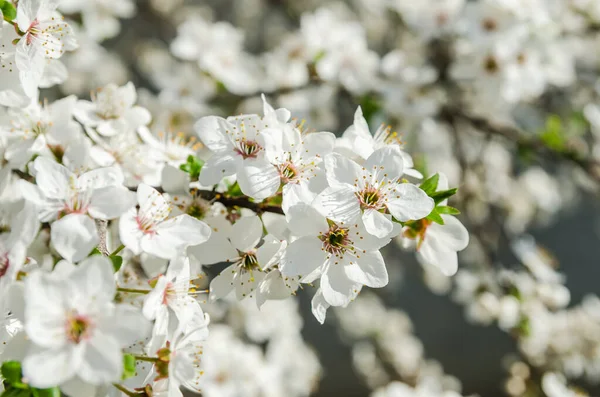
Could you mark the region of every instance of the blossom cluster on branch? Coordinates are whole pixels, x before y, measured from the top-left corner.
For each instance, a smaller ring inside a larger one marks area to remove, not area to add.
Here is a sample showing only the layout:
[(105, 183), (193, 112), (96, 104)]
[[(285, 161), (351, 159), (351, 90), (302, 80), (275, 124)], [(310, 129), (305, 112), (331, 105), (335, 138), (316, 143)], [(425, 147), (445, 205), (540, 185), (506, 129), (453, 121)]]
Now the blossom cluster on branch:
[[(600, 380), (600, 303), (595, 295), (569, 309), (570, 293), (553, 261), (524, 232), (530, 225), (547, 222), (582, 191), (597, 192), (600, 175), (600, 91), (584, 81), (598, 59), (587, 50), (599, 41), (600, 10), (594, 1), (355, 0), (351, 1), (231, 0), (232, 9), (211, 0), (202, 5), (187, 0), (1, 0), (0, 65), (0, 389), (3, 397), (49, 396), (182, 396), (182, 388), (208, 396), (307, 396), (316, 390), (322, 371), (317, 355), (301, 336), (303, 320), (324, 323), (331, 307), (343, 340), (351, 346), (353, 366), (376, 397), (461, 397), (461, 382), (427, 356), (404, 312), (386, 307), (373, 291), (386, 287), (398, 271), (381, 252), (397, 248), (416, 253), (426, 286), (464, 306), (467, 319), (483, 325), (495, 324), (515, 338), (520, 352), (509, 362), (505, 390), (512, 396), (575, 396), (582, 392), (570, 385), (572, 379)], [(518, 269), (502, 268), (497, 251), (509, 245), (519, 259)], [(309, 295), (313, 318), (302, 319), (296, 297)]]

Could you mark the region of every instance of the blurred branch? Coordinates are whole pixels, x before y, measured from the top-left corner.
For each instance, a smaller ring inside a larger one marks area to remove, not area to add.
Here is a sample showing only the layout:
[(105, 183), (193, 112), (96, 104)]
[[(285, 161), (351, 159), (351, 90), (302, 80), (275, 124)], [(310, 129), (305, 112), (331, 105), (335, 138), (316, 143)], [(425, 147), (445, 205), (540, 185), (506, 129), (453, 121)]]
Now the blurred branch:
[(520, 148), (527, 149), (555, 160), (565, 160), (577, 166), (581, 169), (593, 180), (597, 183), (600, 183), (600, 163), (596, 160), (585, 156), (578, 151), (571, 148), (560, 149), (549, 147), (538, 136), (528, 136), (516, 127), (496, 125), (484, 118), (470, 115), (456, 108), (443, 108), (440, 114), (441, 118), (452, 125), (457, 121), (461, 121), (469, 124), (478, 130), (491, 135), (501, 136), (515, 143)]

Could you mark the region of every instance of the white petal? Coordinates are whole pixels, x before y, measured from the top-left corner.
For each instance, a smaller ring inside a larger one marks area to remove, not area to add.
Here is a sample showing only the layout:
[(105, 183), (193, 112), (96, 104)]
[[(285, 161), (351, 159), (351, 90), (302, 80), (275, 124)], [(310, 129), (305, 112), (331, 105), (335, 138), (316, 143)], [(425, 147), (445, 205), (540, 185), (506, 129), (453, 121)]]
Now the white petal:
[(234, 258), (238, 257), (238, 252), (232, 245), (229, 239), (228, 240), (223, 232), (215, 232), (213, 231), (210, 237), (206, 242), (199, 245), (189, 247), (188, 252), (196, 258), (202, 265), (209, 265), (234, 259)]
[(103, 333), (96, 332), (86, 344), (83, 359), (77, 370), (77, 374), (82, 380), (95, 385), (105, 384), (117, 381), (120, 379), (122, 371), (122, 356), (121, 349), (116, 339)]
[(211, 302), (222, 298), (226, 296), (230, 293), (233, 288), (233, 280), (235, 273), (235, 265), (231, 265), (225, 269), (217, 276), (211, 281), (209, 289), (209, 299)]
[(82, 296), (95, 301), (100, 304), (107, 302), (112, 302), (116, 291), (115, 286), (112, 264), (108, 258), (100, 255), (94, 255), (79, 263), (75, 270), (69, 275), (69, 279), (73, 282), (75, 288), (80, 291)]
[(237, 272), (236, 273), (233, 280), (237, 300), (241, 300), (250, 295), (255, 291), (258, 286), (258, 283), (261, 282), (265, 275), (264, 273), (257, 270), (255, 270), (252, 272), (242, 270)]
[(66, 315), (64, 307), (68, 302), (68, 298), (65, 293), (62, 283), (57, 280), (47, 276), (45, 273), (38, 271), (31, 274), (26, 278), (24, 295), (27, 297), (25, 308), (25, 329), (29, 338), (36, 344), (44, 347), (56, 349), (61, 347), (67, 342), (64, 330), (64, 326), (66, 319)]
[(131, 128), (137, 128), (141, 126), (144, 126), (150, 123), (152, 117), (149, 111), (144, 108), (139, 106), (135, 106), (128, 110), (124, 115), (125, 119)]
[(265, 159), (248, 159), (242, 162), (242, 166), (238, 168), (237, 173), (238, 183), (242, 192), (248, 196), (256, 200), (262, 200), (275, 194), (279, 188), (281, 182), (279, 173), (276, 168)]
[(345, 273), (350, 280), (372, 288), (380, 288), (386, 286), (388, 283), (388, 275), (382, 255), (379, 251), (368, 251), (359, 255), (356, 260), (349, 265), (344, 266)]
[(150, 186), (142, 183), (137, 187), (137, 198), (140, 208), (139, 210), (140, 214), (147, 214), (153, 218), (159, 220), (165, 219), (169, 211), (169, 205), (165, 198), (157, 190)]
[(404, 161), (397, 146), (385, 146), (385, 147), (378, 149), (372, 153), (366, 161), (364, 165), (367, 171), (377, 175), (376, 178), (377, 181), (390, 180), (397, 180), (402, 176), (404, 165)]
[(146, 235), (141, 242), (141, 247), (143, 251), (166, 259), (174, 258), (181, 250), (191, 245), (198, 245), (208, 240), (212, 230), (203, 222), (186, 214), (183, 214), (163, 222), (156, 227), (154, 235)]
[(254, 216), (244, 217), (240, 218), (233, 226), (230, 239), (234, 247), (241, 252), (246, 252), (256, 247), (260, 240), (263, 234), (263, 224), (258, 216), (252, 215)]
[(223, 178), (235, 174), (236, 170), (236, 161), (233, 152), (230, 153), (221, 151), (213, 154), (206, 162), (202, 168), (200, 173), (199, 180), (200, 183), (205, 186), (217, 185)]
[(324, 216), (319, 213), (314, 207), (304, 203), (298, 203), (290, 208), (287, 213), (288, 226), (294, 235), (299, 236), (316, 236), (327, 231), (329, 227)]
[(196, 133), (204, 145), (213, 152), (218, 152), (226, 150), (232, 146), (230, 139), (222, 130), (218, 121), (221, 118), (214, 116), (208, 116), (199, 119), (194, 126)]
[(136, 255), (141, 254), (141, 247), (140, 245), (143, 234), (136, 219), (138, 215), (136, 208), (131, 208), (128, 212), (119, 218), (119, 236), (122, 243)]
[(83, 190), (104, 188), (110, 186), (119, 186), (123, 184), (125, 179), (122, 170), (116, 166), (100, 168), (87, 172), (79, 177), (77, 181), (79, 188)]
[(94, 221), (89, 216), (81, 214), (69, 214), (51, 224), (51, 238), (52, 244), (58, 253), (65, 259), (71, 262), (78, 262), (87, 256), (95, 246), (99, 243), (99, 239)]
[(325, 299), (322, 292), (322, 288), (319, 288), (313, 297), (311, 304), (311, 310), (314, 316), (319, 322), (319, 323), (323, 324), (325, 320), (327, 310), (330, 306)]
[(434, 240), (425, 241), (421, 246), (417, 253), (417, 257), (420, 262), (436, 266), (445, 276), (452, 276), (457, 272), (458, 266), (458, 260), (456, 252), (445, 248), (441, 246)]
[(310, 133), (304, 136), (303, 143), (304, 148), (307, 152), (302, 155), (309, 158), (317, 156), (324, 157), (332, 152), (335, 146), (336, 138), (334, 134), (329, 132), (316, 132), (314, 133)]
[(357, 184), (362, 182), (361, 178), (363, 174), (362, 167), (355, 162), (337, 153), (331, 153), (325, 157), (324, 163), (325, 163), (327, 181), (331, 187), (345, 187), (352, 190), (357, 190)]
[(329, 187), (317, 196), (312, 204), (322, 215), (336, 222), (348, 224), (356, 221), (361, 215), (359, 200), (354, 193), (354, 190), (346, 187)]
[(396, 187), (395, 191), (390, 192), (390, 197), (387, 206), (390, 213), (398, 220), (404, 222), (410, 220), (417, 220), (428, 216), (433, 209), (435, 205), (434, 201), (422, 190), (413, 184), (407, 183), (401, 183)]
[(23, 375), (27, 378), (30, 385), (37, 388), (47, 388), (55, 386), (68, 380), (74, 376), (78, 367), (81, 362), (81, 355), (78, 347), (74, 347), (68, 346), (63, 349), (55, 350), (44, 349), (34, 344), (32, 344), (23, 363)]
[[(305, 279), (309, 276), (312, 276), (325, 262), (325, 254), (322, 248), (322, 242), (317, 237), (311, 236), (305, 236), (293, 241), (287, 248), (281, 261), (281, 271), (283, 275), (292, 277), (299, 276)], [(310, 277), (309, 280), (312, 278), (314, 281), (314, 277)]]
[(360, 284), (352, 281), (347, 277), (344, 271), (344, 263), (335, 264), (331, 263), (325, 272), (321, 277), (321, 288), (325, 301), (332, 306), (346, 306), (356, 295), (360, 288)]
[(164, 295), (168, 282), (167, 278), (162, 275), (157, 279), (156, 284), (152, 290), (145, 296), (143, 304), (143, 315), (149, 320), (154, 320), (158, 311), (159, 307), (163, 304)]
[(443, 214), (445, 215), (441, 215), (444, 221), (444, 225), (433, 224), (429, 227), (435, 230), (436, 237), (438, 237), (443, 245), (454, 251), (460, 251), (466, 248), (469, 242), (469, 235), (468, 231), (456, 217)]
[(93, 190), (91, 201), (88, 210), (89, 214), (96, 219), (102, 219), (107, 220), (119, 217), (136, 205), (136, 195), (123, 186), (109, 186), (102, 188)]
[(67, 197), (70, 181), (75, 179), (75, 175), (72, 173), (65, 167), (45, 157), (38, 157), (34, 162), (34, 167), (36, 174), (36, 182), (41, 191), (47, 198), (62, 199)]
[(110, 334), (113, 335), (121, 346), (127, 346), (146, 337), (150, 330), (150, 324), (143, 316), (141, 312), (138, 308), (125, 304), (120, 304), (116, 306), (114, 319), (110, 323)]
[(392, 221), (385, 215), (373, 209), (368, 209), (363, 212), (362, 218), (366, 231), (370, 234), (378, 238), (384, 238), (388, 237), (392, 234), (394, 230), (394, 226)]

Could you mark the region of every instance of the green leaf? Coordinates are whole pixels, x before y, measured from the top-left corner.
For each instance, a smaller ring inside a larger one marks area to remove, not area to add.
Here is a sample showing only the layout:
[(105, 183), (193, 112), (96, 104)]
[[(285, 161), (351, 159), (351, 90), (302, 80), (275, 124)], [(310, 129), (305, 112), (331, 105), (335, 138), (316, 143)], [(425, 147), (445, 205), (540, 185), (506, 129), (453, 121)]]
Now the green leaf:
[(130, 354), (123, 354), (123, 369), (122, 380), (124, 380), (132, 377), (135, 376), (136, 372), (136, 360), (134, 356)]
[(429, 195), (434, 201), (436, 205), (445, 200), (456, 194), (458, 190), (458, 188), (453, 188), (447, 190), (435, 192)]
[(190, 154), (187, 158), (186, 163), (180, 165), (180, 169), (185, 172), (189, 174), (192, 180), (197, 180), (199, 176), (201, 169), (205, 162)]
[(114, 255), (116, 256), (111, 256), (109, 257), (111, 261), (115, 272), (119, 271), (119, 270), (121, 267), (123, 262), (123, 258), (120, 256), (118, 256)]
[(439, 206), (437, 207), (436, 208), (438, 213), (441, 214), (457, 215), (461, 212), (457, 209), (453, 207), (449, 206)]
[(32, 392), (31, 389), (27, 388), (23, 389), (24, 388), (20, 388), (8, 387), (1, 395), (1, 397), (28, 397), (32, 396)]
[(12, 384), (15, 383), (21, 383), (22, 373), (21, 366), (20, 362), (16, 361), (7, 361), (1, 364), (0, 372), (3, 379)]
[(60, 397), (61, 395), (60, 389), (57, 387), (52, 387), (54, 388), (40, 389), (32, 388), (33, 396), (36, 397)]
[(437, 208), (434, 208), (432, 211), (426, 218), (432, 221), (441, 225), (444, 225), (444, 221), (443, 219), (437, 211)]
[(88, 256), (98, 255), (102, 255), (102, 254), (97, 247), (94, 247), (93, 249)]
[(231, 185), (227, 191), (227, 195), (233, 197), (240, 197), (244, 195), (241, 190), (238, 183), (236, 182), (232, 186)]
[(15, 7), (12, 3), (5, 1), (0, 5), (0, 7), (5, 21), (12, 21), (16, 18), (17, 12)]
[(427, 195), (431, 196), (431, 194), (435, 193), (436, 190), (439, 182), (439, 176), (438, 172), (421, 183), (420, 187)]
[(540, 138), (543, 143), (550, 148), (557, 150), (560, 150), (564, 148), (566, 142), (564, 130), (562, 121), (558, 115), (551, 115), (547, 118), (544, 131), (540, 134)]

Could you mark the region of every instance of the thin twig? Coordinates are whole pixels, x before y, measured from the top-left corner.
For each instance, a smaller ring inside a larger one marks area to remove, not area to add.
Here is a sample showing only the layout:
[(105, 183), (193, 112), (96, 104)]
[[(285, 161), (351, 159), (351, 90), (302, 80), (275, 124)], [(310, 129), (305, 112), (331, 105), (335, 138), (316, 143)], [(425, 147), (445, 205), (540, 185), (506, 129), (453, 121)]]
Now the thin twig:
[(110, 253), (107, 247), (107, 220), (95, 220), (97, 230), (99, 238), (99, 243), (97, 247), (101, 254), (105, 256), (110, 256)]
[(537, 136), (529, 136), (517, 128), (512, 126), (498, 125), (492, 123), (487, 119), (467, 114), (459, 109), (453, 108), (444, 108), (440, 114), (441, 118), (449, 122), (453, 122), (458, 120), (469, 124), (477, 130), (485, 133), (503, 137), (510, 141), (514, 142), (519, 147), (556, 160), (565, 160), (577, 166), (581, 169), (593, 180), (597, 183), (600, 183), (600, 163), (596, 160), (585, 156), (578, 151), (567, 147), (559, 149), (551, 147), (546, 144)]

